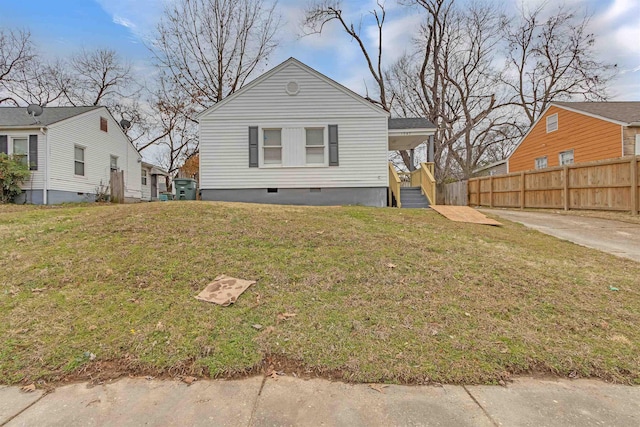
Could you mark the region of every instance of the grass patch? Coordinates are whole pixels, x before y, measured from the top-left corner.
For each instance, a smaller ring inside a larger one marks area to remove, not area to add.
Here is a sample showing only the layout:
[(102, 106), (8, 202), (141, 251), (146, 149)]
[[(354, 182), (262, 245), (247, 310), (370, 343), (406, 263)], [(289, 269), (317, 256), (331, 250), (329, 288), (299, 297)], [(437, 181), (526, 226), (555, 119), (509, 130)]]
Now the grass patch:
[[(601, 378), (621, 383), (640, 383), (640, 264), (553, 238), (505, 220), (500, 228), (450, 222), (432, 211), (343, 207), (292, 207), (194, 202), (109, 206), (80, 205), (51, 208), (0, 206), (0, 336), (0, 383), (137, 373), (226, 377), (259, 370), (263, 363), (283, 364), (299, 373), (321, 373), (350, 381), (416, 383), (494, 383), (513, 374), (537, 373)], [(224, 308), (194, 300), (194, 296), (219, 273), (258, 281), (232, 306)], [(296, 313), (294, 318), (278, 321), (278, 313)]]

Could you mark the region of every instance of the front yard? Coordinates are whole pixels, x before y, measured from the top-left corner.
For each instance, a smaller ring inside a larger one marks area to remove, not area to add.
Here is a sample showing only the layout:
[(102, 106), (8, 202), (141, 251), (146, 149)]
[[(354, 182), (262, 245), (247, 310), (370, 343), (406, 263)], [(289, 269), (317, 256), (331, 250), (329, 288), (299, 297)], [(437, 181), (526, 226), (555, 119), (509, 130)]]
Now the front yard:
[[(160, 376), (185, 375), (227, 377), (273, 368), (297, 375), (320, 374), (351, 381), (417, 383), (492, 383), (522, 373), (601, 378), (622, 383), (640, 383), (640, 264), (568, 243), (507, 222), (500, 228), (450, 222), (431, 211), (343, 207), (292, 207), (194, 202), (112, 206), (70, 206), (49, 208), (0, 206), (0, 384), (82, 378), (97, 379), (128, 374)], [(258, 281), (231, 306), (225, 308), (196, 300), (194, 296), (219, 273)]]

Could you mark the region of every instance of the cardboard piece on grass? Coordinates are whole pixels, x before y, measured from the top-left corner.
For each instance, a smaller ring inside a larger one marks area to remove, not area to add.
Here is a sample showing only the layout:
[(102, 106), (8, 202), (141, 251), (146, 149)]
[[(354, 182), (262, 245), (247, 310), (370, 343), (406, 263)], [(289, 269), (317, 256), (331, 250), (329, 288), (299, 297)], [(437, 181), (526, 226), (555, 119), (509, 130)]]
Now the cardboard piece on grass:
[(196, 299), (204, 301), (218, 304), (222, 306), (227, 306), (235, 302), (244, 291), (256, 282), (231, 277), (224, 275), (220, 275), (195, 297)]

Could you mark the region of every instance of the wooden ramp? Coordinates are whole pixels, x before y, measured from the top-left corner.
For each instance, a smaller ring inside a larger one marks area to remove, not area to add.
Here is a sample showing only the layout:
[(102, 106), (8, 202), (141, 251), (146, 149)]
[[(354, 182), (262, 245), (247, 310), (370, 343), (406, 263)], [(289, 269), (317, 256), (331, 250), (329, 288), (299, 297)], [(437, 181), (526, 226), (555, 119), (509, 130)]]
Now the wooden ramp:
[(450, 220), (458, 222), (463, 222), (488, 225), (501, 226), (501, 223), (486, 216), (480, 212), (470, 207), (466, 206), (435, 205), (431, 205), (430, 208), (436, 211)]

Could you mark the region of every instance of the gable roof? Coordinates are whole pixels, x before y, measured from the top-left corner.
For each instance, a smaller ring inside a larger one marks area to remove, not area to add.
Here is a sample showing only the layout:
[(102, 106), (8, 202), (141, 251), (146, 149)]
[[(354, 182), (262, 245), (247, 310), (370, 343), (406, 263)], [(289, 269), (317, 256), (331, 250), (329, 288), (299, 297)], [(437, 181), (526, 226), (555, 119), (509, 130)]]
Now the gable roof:
[(640, 102), (553, 102), (552, 105), (567, 109), (579, 113), (583, 113), (610, 121), (614, 121), (618, 124), (624, 124), (629, 125), (633, 123), (640, 123)]
[(428, 120), (424, 118), (389, 118), (388, 123), (388, 129), (435, 129), (435, 126)]
[(211, 113), (224, 105), (249, 89), (257, 85), (271, 76), (275, 74), (290, 64), (294, 64), (314, 75), (349, 96), (377, 112), (388, 116), (390, 114), (379, 106), (363, 98), (363, 97), (309, 66), (292, 57), (268, 71), (258, 77), (232, 94), (198, 114), (194, 119), (198, 120), (202, 117)]
[(476, 173), (481, 172), (488, 169), (508, 163), (508, 159), (503, 159), (498, 161), (482, 166), (477, 168), (472, 171), (472, 173)]
[(42, 115), (34, 118), (27, 113), (26, 107), (0, 107), (0, 127), (38, 127), (47, 126), (70, 118), (101, 107), (99, 106), (84, 106), (82, 107), (44, 107)]

